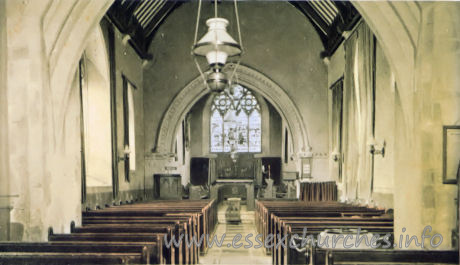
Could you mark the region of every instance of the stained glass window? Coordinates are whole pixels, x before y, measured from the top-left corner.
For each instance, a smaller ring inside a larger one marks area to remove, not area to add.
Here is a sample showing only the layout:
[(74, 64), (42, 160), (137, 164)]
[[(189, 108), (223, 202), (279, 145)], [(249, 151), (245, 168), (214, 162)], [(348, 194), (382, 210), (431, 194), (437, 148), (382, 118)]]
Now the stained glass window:
[(232, 93), (226, 91), (222, 92), (214, 97), (211, 111), (210, 134), (210, 146), (211, 152), (230, 152), (234, 151), (239, 152), (261, 152), (261, 117), (259, 104), (253, 94), (247, 89), (239, 85), (232, 87)]

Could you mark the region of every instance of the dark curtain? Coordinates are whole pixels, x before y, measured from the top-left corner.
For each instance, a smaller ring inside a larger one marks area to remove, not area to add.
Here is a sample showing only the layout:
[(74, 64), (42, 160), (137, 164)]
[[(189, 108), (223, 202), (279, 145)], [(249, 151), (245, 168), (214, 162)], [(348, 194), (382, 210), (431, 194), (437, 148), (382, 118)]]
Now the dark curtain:
[(337, 201), (337, 186), (335, 181), (330, 181), (328, 182), (312, 182), (300, 183), (300, 200), (308, 202), (321, 201)]

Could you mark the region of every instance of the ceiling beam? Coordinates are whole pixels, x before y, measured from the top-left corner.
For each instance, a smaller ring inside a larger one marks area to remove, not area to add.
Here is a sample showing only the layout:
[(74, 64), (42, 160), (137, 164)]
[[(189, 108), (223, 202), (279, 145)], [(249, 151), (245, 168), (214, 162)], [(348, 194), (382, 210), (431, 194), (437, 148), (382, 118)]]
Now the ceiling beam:
[(360, 18), (359, 12), (355, 9), (351, 3), (342, 1), (333, 1), (329, 2), (337, 7), (338, 13), (330, 26), (315, 9), (306, 1), (289, 1), (294, 6), (306, 16), (312, 24), (319, 35), (323, 44), (324, 50), (321, 54), (321, 57), (328, 57), (332, 55), (344, 40), (342, 33), (353, 28)]
[[(146, 59), (152, 57), (148, 53), (149, 46), (161, 24), (172, 12), (184, 2), (180, 0), (166, 0), (163, 6), (157, 10), (151, 11), (153, 13), (148, 15), (148, 23), (143, 27), (134, 14), (147, 0), (127, 1), (116, 0), (107, 13), (111, 22), (124, 34), (128, 34), (130, 38), (129, 42), (133, 47), (141, 58)], [(359, 21), (360, 15), (351, 3), (342, 1), (332, 1), (325, 4), (333, 5), (337, 8), (338, 13), (331, 24), (322, 17), (323, 15), (319, 13), (306, 0), (302, 1), (297, 0), (289, 1), (289, 3), (298, 9), (302, 14), (306, 16), (317, 32), (325, 50), (321, 54), (322, 57), (331, 56), (344, 40), (342, 33), (353, 28), (355, 24)], [(147, 10), (142, 12), (151, 12)], [(328, 8), (333, 8), (329, 5)]]
[(328, 30), (328, 26), (314, 9), (305, 1), (290, 1), (290, 3), (302, 12), (309, 19), (311, 23), (317, 27), (318, 27), (322, 34), (326, 35)]
[(146, 44), (149, 46), (154, 37), (156, 32), (160, 26), (171, 13), (183, 3), (183, 1), (174, 1), (168, 0), (165, 4), (158, 12), (150, 22), (148, 26), (145, 30), (146, 36)]
[(148, 59), (151, 57), (148, 53), (146, 46), (146, 39), (144, 35), (143, 29), (140, 24), (137, 20), (134, 15), (135, 11), (143, 1), (127, 1), (124, 5), (120, 0), (116, 0), (113, 4), (109, 9), (107, 13), (108, 18), (118, 29), (121, 33), (130, 36), (129, 42), (141, 59)]
[(328, 35), (327, 37), (328, 27), (327, 25), (318, 15), (306, 2), (300, 1), (289, 1), (289, 3), (295, 7), (304, 14), (313, 26), (317, 32), (323, 44), (324, 47), (327, 43)]

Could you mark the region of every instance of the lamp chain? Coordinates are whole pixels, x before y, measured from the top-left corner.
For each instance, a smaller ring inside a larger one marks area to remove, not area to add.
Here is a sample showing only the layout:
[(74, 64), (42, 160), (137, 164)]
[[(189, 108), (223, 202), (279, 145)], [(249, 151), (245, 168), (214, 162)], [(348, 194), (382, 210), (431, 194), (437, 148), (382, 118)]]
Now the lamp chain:
[(243, 46), (241, 34), (239, 18), (238, 10), (237, 5), (237, 0), (234, 0), (234, 7), (236, 16), (237, 28), (238, 32), (239, 42), (241, 49), (241, 53), (243, 53)]
[(194, 56), (194, 61), (198, 69), (203, 81), (204, 81), (204, 84), (209, 91), (211, 91), (211, 87), (210, 89), (208, 82), (207, 84), (206, 78), (196, 58)]
[[(241, 51), (242, 54), (244, 50), (242, 40), (240, 26), (238, 10), (237, 5), (237, 0), (234, 0), (234, 7), (236, 19), (237, 25), (238, 35)], [(241, 60), (241, 55), (240, 55), (229, 79), (229, 81), (233, 83), (232, 81), (238, 67), (239, 67)]]
[[(201, 12), (201, 5), (202, 1), (200, 0), (198, 2), (198, 8), (197, 15), (196, 26), (195, 30), (194, 41), (193, 45), (195, 45), (197, 42), (197, 37), (199, 25), (199, 23)], [(193, 48), (192, 49), (193, 51)]]

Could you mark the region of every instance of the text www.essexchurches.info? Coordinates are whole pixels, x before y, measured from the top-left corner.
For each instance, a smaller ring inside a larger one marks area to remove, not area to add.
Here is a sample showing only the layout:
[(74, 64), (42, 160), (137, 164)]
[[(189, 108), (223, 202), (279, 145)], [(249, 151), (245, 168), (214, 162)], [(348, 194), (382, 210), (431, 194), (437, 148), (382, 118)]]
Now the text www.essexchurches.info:
[[(427, 235), (427, 233), (432, 231), (432, 226), (426, 226), (421, 235), (421, 241), (417, 236), (399, 235), (399, 244), (391, 244), (390, 240), (391, 234), (388, 233), (382, 236), (373, 232), (371, 239), (367, 234), (361, 234), (361, 228), (357, 228), (356, 234), (328, 234), (324, 235), (318, 234), (316, 237), (312, 235), (307, 235), (307, 228), (303, 228), (302, 237), (297, 234), (280, 236), (280, 234), (268, 234), (266, 238), (262, 241), (263, 235), (258, 233), (255, 237), (252, 233), (246, 235), (242, 241), (244, 235), (237, 234), (233, 237), (232, 241), (223, 247), (238, 249), (242, 247), (247, 249), (253, 247), (257, 249), (262, 247), (269, 248), (275, 247), (292, 248), (302, 248), (310, 244), (318, 247), (331, 248), (343, 248), (348, 249), (353, 248), (357, 248), (364, 243), (367, 247), (374, 248), (380, 248), (387, 249), (393, 247), (402, 249), (403, 247), (407, 248), (413, 243), (418, 247), (423, 249), (425, 240), (428, 239), (431, 247), (436, 248), (441, 245), (443, 238), (441, 234)], [(171, 239), (165, 234), (165, 245), (169, 248), (173, 245), (178, 248), (181, 245), (183, 240), (185, 240), (185, 244), (189, 249), (194, 245), (200, 247), (206, 240), (208, 247), (212, 248), (213, 246), (222, 247), (226, 237), (225, 232), (220, 239), (215, 235), (210, 239), (208, 234), (204, 234), (197, 238), (195, 236), (189, 237), (182, 234), (177, 239), (174, 235)], [(407, 230), (403, 228), (402, 230), (403, 234)], [(254, 244), (253, 240), (258, 243)]]

